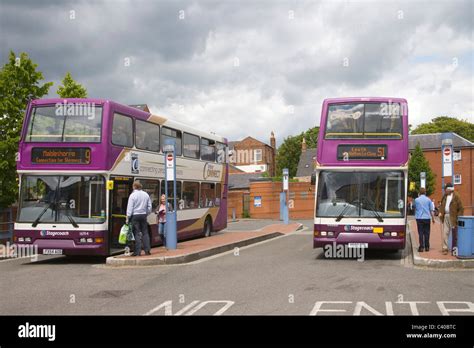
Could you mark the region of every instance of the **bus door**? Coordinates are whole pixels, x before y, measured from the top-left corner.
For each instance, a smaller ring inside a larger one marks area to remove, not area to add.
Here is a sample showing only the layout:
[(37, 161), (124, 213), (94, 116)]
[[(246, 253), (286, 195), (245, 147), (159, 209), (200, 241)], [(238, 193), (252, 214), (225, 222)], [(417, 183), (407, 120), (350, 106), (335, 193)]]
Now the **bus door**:
[(111, 190), (110, 204), (111, 210), (110, 216), (111, 216), (109, 236), (110, 244), (110, 251), (114, 251), (114, 249), (123, 249), (125, 246), (118, 243), (119, 234), (122, 227), (126, 221), (126, 212), (128, 199), (133, 190), (132, 189), (133, 179), (130, 177), (112, 177), (110, 178), (114, 183), (113, 190)]

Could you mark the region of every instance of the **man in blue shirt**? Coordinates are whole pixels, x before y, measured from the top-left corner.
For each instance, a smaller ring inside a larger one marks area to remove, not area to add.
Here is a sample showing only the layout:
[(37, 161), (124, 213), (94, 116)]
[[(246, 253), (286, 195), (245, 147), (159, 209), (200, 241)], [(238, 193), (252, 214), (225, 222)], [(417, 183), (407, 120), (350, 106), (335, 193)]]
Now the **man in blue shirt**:
[(126, 221), (128, 224), (129, 220), (132, 224), (132, 229), (135, 239), (135, 251), (131, 256), (140, 256), (143, 240), (143, 246), (146, 255), (150, 255), (150, 241), (148, 229), (147, 218), (148, 214), (151, 214), (152, 206), (151, 200), (148, 194), (142, 190), (142, 186), (140, 182), (136, 181), (133, 184), (134, 191), (130, 196), (127, 204)]
[(421, 188), (419, 193), (419, 197), (415, 199), (415, 215), (419, 237), (419, 252), (429, 251), (430, 225), (431, 220), (434, 223), (433, 205), (430, 199), (426, 195), (426, 188)]

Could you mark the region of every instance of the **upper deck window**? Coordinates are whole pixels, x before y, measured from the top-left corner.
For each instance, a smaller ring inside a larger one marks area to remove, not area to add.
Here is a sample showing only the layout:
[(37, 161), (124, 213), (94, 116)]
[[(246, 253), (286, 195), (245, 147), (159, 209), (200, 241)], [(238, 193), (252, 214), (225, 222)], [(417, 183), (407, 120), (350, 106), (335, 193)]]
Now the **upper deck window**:
[(210, 161), (214, 162), (216, 159), (216, 154), (215, 141), (209, 139), (201, 138), (201, 159), (205, 161)]
[(165, 144), (166, 139), (173, 139), (175, 142), (175, 152), (176, 156), (181, 156), (182, 154), (182, 135), (181, 131), (173, 129), (166, 127), (162, 127), (161, 130), (162, 138), (161, 136), (162, 142), (162, 149)]
[(400, 103), (348, 103), (344, 104), (337, 104), (329, 105), (325, 137), (327, 139), (402, 139), (402, 112)]
[(116, 113), (114, 113), (113, 121), (112, 140), (112, 144), (116, 145), (128, 147), (133, 147), (133, 119), (130, 117)]
[(102, 107), (91, 103), (83, 102), (85, 103), (58, 103), (55, 105), (33, 107), (31, 113), (27, 130), (26, 141), (29, 142), (101, 142)]

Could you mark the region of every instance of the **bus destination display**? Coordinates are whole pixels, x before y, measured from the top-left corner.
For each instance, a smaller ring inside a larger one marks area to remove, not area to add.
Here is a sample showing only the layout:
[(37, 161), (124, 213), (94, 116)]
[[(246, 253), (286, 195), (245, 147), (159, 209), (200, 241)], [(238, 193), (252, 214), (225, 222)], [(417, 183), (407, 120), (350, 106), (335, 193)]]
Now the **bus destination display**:
[(387, 152), (387, 145), (339, 145), (337, 155), (339, 160), (347, 161), (354, 160), (386, 160)]
[(90, 164), (90, 148), (39, 148), (32, 148), (32, 163), (43, 164)]

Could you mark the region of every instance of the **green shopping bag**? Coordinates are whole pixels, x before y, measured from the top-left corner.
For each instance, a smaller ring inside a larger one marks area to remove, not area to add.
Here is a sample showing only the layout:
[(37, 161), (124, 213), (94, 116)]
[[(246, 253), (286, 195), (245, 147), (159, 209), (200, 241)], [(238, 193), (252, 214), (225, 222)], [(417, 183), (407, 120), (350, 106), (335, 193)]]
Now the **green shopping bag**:
[(125, 245), (127, 242), (127, 236), (129, 232), (130, 228), (128, 224), (124, 224), (121, 229), (120, 231), (119, 238), (119, 244), (121, 244)]

